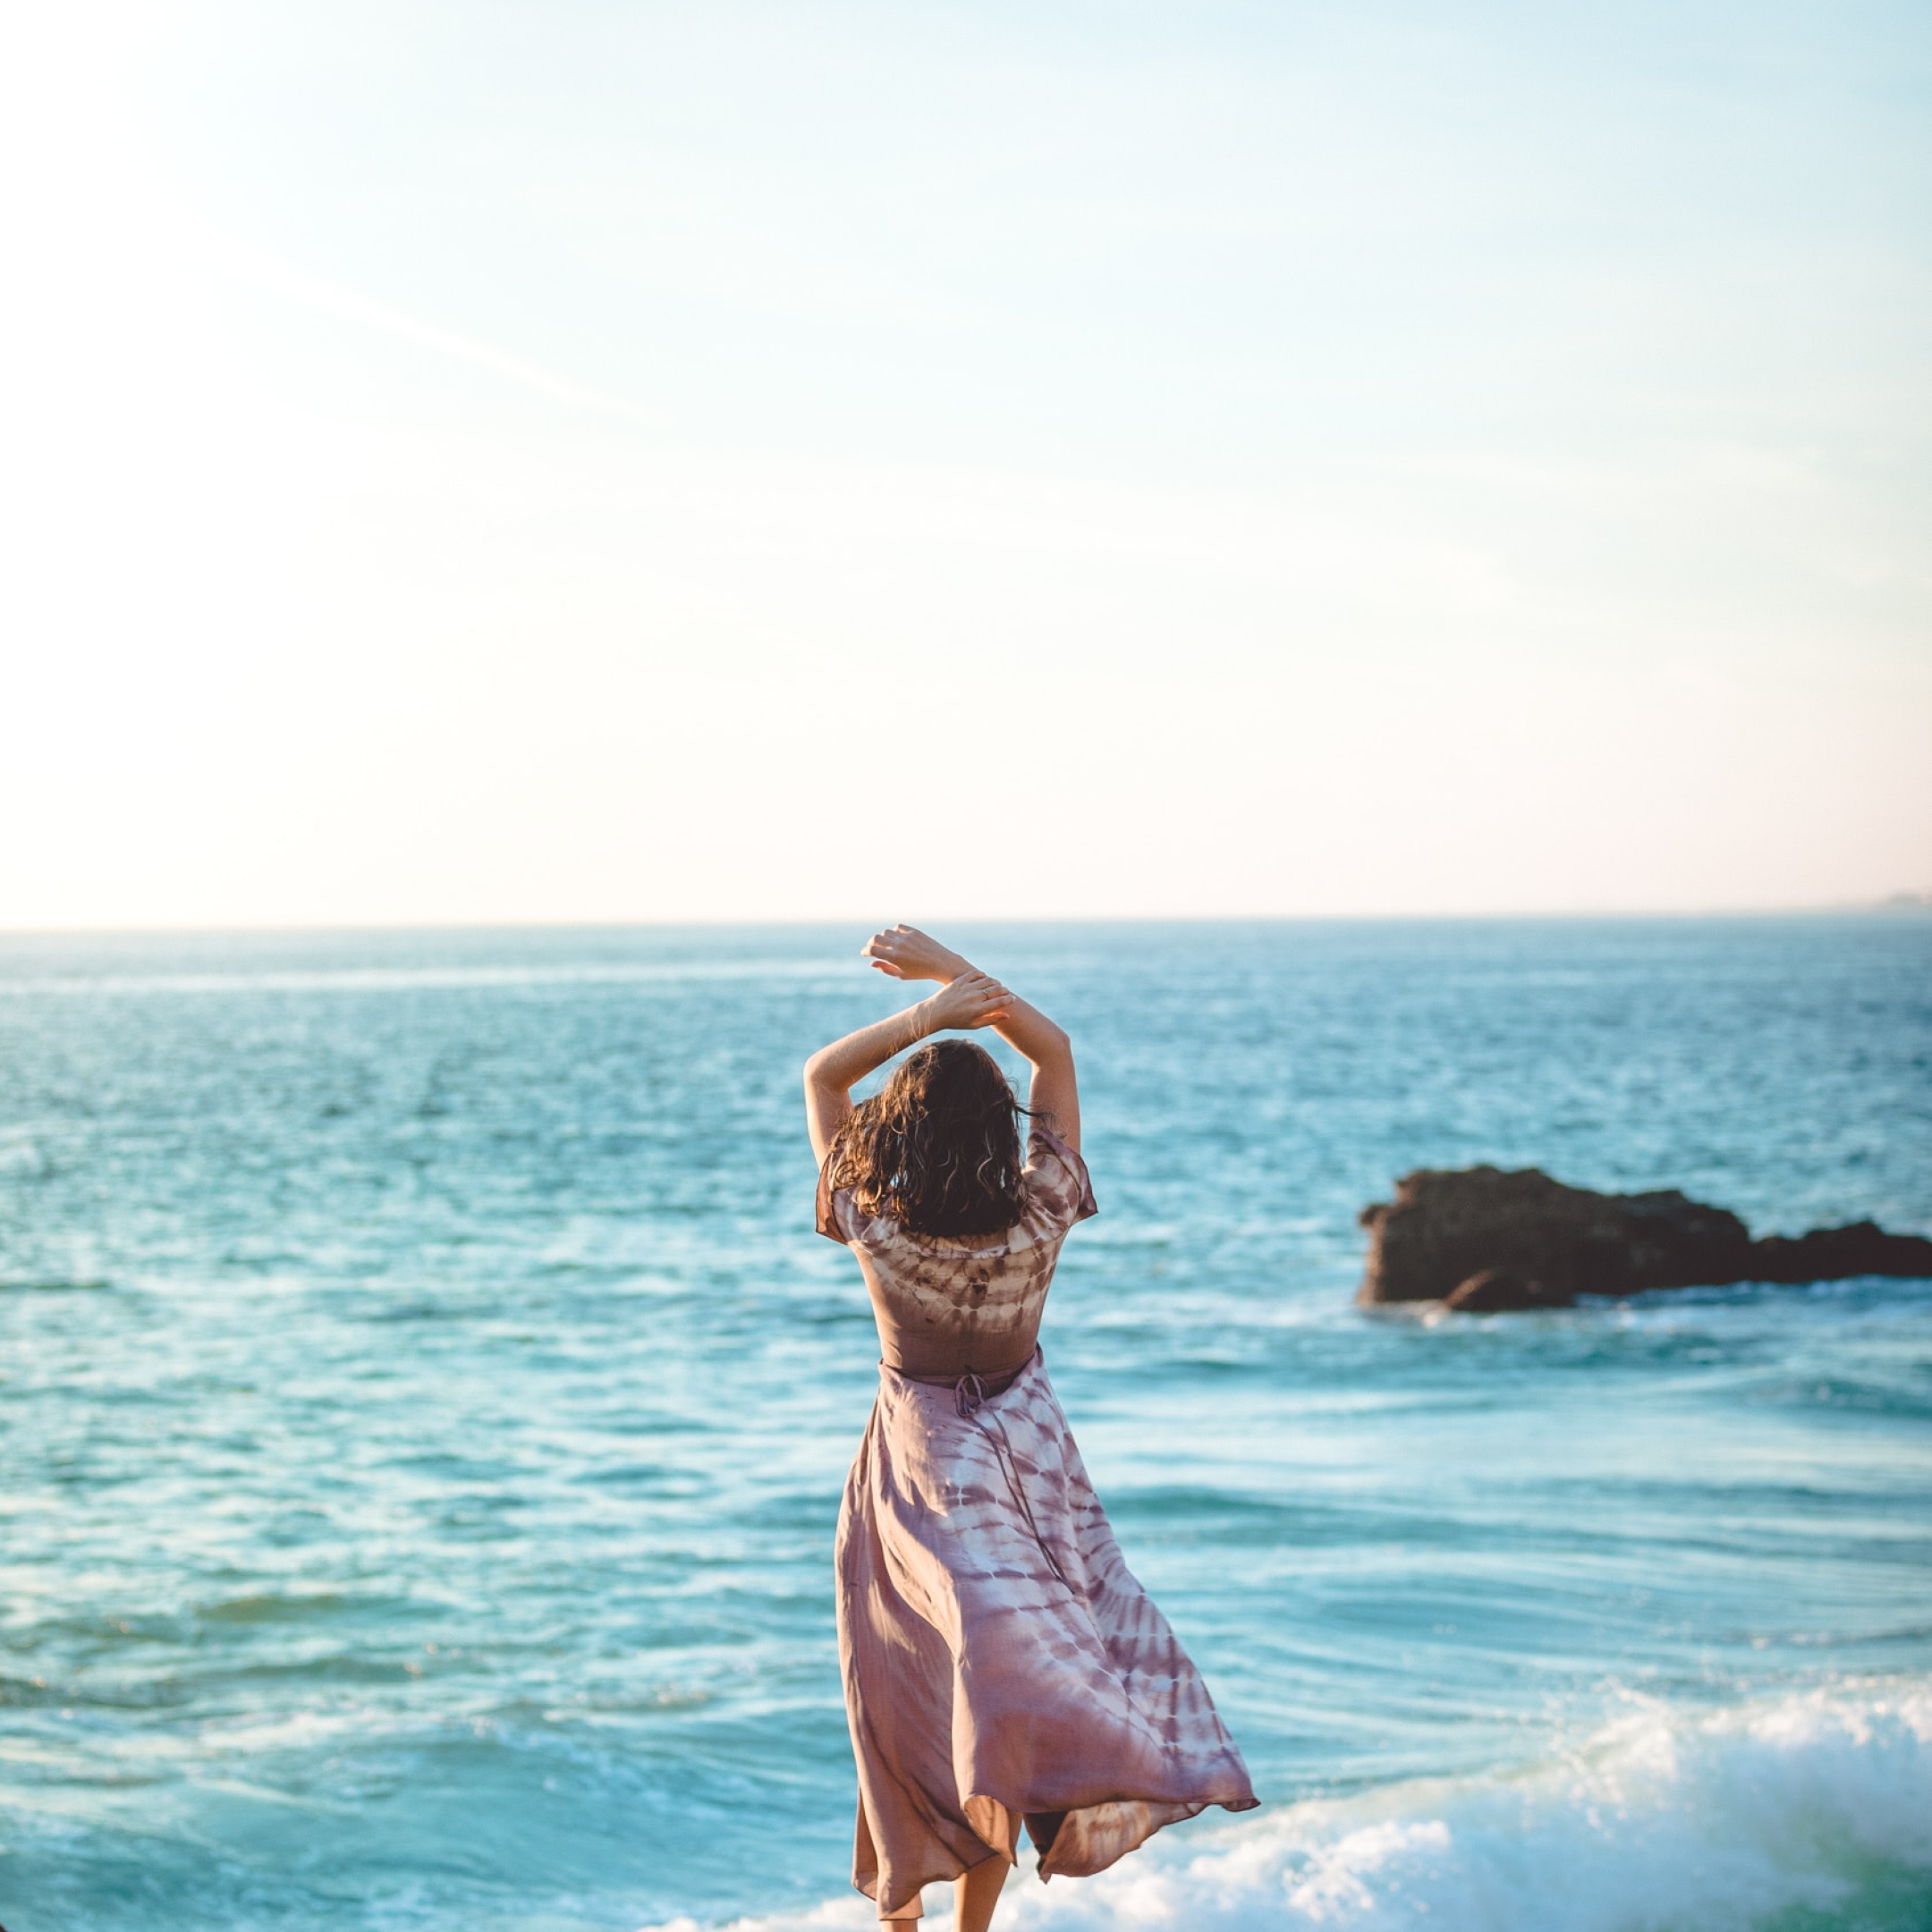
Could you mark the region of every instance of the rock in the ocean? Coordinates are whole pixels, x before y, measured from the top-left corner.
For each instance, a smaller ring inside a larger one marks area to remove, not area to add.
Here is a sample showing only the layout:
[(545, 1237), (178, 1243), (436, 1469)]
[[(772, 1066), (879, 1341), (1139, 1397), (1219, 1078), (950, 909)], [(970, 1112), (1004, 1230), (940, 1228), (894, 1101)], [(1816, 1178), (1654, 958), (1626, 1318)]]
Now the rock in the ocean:
[(1394, 1202), (1371, 1205), (1360, 1216), (1370, 1237), (1368, 1267), (1357, 1300), (1366, 1304), (1442, 1300), (1453, 1308), (1475, 1312), (1566, 1305), (1583, 1294), (1624, 1295), (1653, 1289), (1759, 1281), (1794, 1283), (1874, 1275), (1932, 1277), (1932, 1240), (1886, 1233), (1870, 1223), (1756, 1241), (1735, 1214), (1691, 1200), (1676, 1191), (1614, 1196), (1567, 1186), (1534, 1169), (1512, 1172), (1481, 1167), (1458, 1171), (1419, 1171), (1399, 1181)]
[(1445, 1307), (1453, 1311), (1483, 1313), (1567, 1305), (1570, 1299), (1538, 1278), (1511, 1267), (1489, 1267), (1469, 1276), (1445, 1298)]
[(1751, 1278), (1777, 1283), (1800, 1283), (1867, 1275), (1925, 1276), (1932, 1274), (1932, 1242), (1919, 1237), (1887, 1233), (1868, 1220), (1841, 1227), (1814, 1230), (1798, 1238), (1768, 1236), (1754, 1243)]

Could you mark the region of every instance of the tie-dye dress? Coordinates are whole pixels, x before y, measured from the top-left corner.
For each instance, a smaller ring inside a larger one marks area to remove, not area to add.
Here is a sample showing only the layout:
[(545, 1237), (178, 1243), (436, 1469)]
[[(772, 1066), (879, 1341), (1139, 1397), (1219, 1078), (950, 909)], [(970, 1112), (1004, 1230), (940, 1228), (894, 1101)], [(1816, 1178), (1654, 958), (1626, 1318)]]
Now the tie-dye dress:
[(1216, 1804), (1239, 1811), (1257, 1803), (1241, 1756), (1165, 1618), (1126, 1568), (1036, 1347), (1040, 1318), (1062, 1243), (1073, 1224), (1097, 1211), (1081, 1157), (1038, 1127), (1030, 1140), (1025, 1215), (996, 1243), (913, 1236), (892, 1221), (869, 1217), (821, 1177), (818, 1230), (854, 1249), (872, 1296), (884, 1352), (877, 1400), (846, 1486), (835, 1550), (841, 1659), (860, 1789), (853, 1881), (887, 1919), (919, 1916), (919, 1891), (996, 1855), (1013, 1860), (1021, 1818), (1040, 1852), (1040, 1876), (1098, 1872), (1163, 1826)]

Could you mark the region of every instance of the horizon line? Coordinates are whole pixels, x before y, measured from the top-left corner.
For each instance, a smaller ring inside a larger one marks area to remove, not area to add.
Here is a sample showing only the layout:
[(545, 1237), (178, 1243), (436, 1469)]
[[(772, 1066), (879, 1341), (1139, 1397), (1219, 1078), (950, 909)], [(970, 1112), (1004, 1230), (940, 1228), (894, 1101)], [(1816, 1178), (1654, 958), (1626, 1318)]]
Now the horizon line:
[[(1008, 927), (1469, 923), (1706, 920), (1897, 914), (1932, 911), (1932, 892), (1899, 892), (1877, 899), (1706, 908), (1527, 909), (1414, 911), (1093, 913), (1060, 915), (928, 914), (935, 925)], [(339, 934), (540, 932), (854, 927), (870, 924), (865, 916), (666, 916), (656, 918), (530, 918), (251, 921), (0, 926), (0, 942), (15, 939), (255, 936)]]

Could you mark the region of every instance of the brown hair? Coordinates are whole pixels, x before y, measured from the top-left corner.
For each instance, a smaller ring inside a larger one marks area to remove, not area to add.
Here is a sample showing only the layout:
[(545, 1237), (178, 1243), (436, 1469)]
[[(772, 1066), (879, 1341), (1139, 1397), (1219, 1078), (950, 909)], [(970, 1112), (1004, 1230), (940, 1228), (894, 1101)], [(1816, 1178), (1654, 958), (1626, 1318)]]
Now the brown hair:
[(852, 1188), (855, 1204), (867, 1215), (892, 1219), (911, 1233), (932, 1235), (985, 1234), (1003, 1232), (1018, 1223), (1025, 1208), (1018, 1118), (1023, 1113), (998, 1064), (986, 1050), (969, 1041), (951, 1038), (926, 1044), (899, 1064), (880, 1093), (859, 1104), (836, 1137), (829, 1157), (831, 1186)]

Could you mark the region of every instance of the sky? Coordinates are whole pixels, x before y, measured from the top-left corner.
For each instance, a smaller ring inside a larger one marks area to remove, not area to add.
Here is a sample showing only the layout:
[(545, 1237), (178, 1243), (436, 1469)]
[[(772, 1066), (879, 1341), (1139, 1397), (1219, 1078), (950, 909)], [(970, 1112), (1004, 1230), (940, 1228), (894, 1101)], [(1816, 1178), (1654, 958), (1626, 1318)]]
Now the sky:
[(1073, 0), (281, 0), (277, 3), (16, 7), (0, 41), (0, 928), (690, 919), (1369, 915), (1749, 909), (1857, 903), (1932, 886), (1932, 11), (1888, 0), (1581, 4)]

